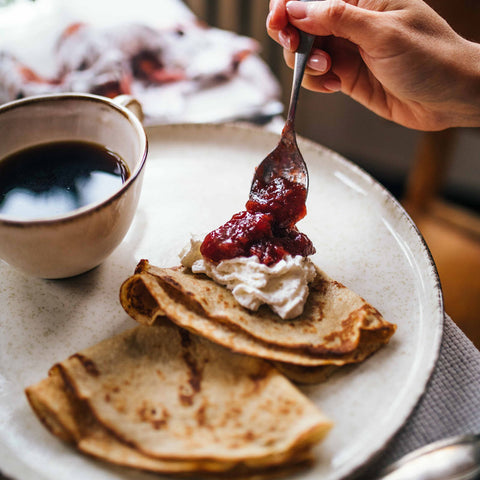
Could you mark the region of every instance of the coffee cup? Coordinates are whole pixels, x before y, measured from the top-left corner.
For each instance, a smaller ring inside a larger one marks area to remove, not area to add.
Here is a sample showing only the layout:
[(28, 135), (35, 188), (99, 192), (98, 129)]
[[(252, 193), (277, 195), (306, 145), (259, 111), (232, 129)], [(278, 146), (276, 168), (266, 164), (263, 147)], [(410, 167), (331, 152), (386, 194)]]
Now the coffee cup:
[[(29, 153), (52, 146), (68, 146), (75, 152), (83, 145), (95, 146), (114, 155), (127, 171), (119, 184), (102, 194), (102, 186), (96, 199), (61, 213), (47, 214), (35, 211), (40, 209), (41, 202), (36, 200), (36, 192), (28, 192), (34, 199), (28, 208), (31, 216), (21, 216), (14, 212), (0, 210), (0, 259), (25, 274), (48, 279), (71, 277), (92, 269), (102, 263), (121, 242), (131, 225), (137, 206), (142, 186), (143, 174), (148, 149), (146, 135), (140, 119), (142, 107), (131, 97), (123, 95), (114, 99), (87, 94), (67, 93), (29, 97), (0, 106), (0, 166), (13, 164)], [(33, 174), (33, 163), (22, 160), (21, 177), (29, 179)], [(90, 176), (82, 173), (84, 179)]]

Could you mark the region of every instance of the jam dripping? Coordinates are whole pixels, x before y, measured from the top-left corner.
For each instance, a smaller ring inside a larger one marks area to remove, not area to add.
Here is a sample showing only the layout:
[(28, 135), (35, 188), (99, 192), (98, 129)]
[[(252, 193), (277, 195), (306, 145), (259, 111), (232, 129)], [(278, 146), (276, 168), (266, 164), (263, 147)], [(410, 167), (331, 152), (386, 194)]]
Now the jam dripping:
[(205, 238), (200, 248), (201, 254), (206, 258), (216, 263), (226, 259), (241, 257), (257, 256), (262, 264), (269, 266), (274, 265), (289, 254), (293, 256), (300, 255), (305, 257), (315, 253), (315, 248), (309, 238), (297, 230), (296, 223), (306, 215), (306, 202), (307, 191), (302, 184), (281, 177), (277, 177), (267, 183), (258, 181), (253, 185), (250, 197), (246, 204), (246, 210), (237, 213), (223, 225), (209, 233)]

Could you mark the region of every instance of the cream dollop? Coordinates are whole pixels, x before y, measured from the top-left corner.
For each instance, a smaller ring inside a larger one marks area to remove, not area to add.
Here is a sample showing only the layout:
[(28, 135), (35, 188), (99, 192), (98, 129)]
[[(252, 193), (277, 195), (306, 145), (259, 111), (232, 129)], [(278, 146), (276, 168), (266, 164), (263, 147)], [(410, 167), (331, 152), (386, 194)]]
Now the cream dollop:
[(283, 319), (290, 319), (302, 314), (309, 291), (308, 283), (313, 280), (316, 274), (316, 269), (310, 259), (300, 256), (288, 256), (271, 266), (263, 265), (256, 256), (246, 257), (238, 257), (221, 261), (217, 264), (212, 262), (201, 255), (200, 248), (202, 241), (196, 237), (192, 237), (189, 245), (182, 250), (180, 257), (182, 265), (190, 269), (195, 273), (204, 273), (216, 282), (231, 290), (234, 297), (242, 307), (255, 311), (263, 304), (269, 305), (272, 310)]

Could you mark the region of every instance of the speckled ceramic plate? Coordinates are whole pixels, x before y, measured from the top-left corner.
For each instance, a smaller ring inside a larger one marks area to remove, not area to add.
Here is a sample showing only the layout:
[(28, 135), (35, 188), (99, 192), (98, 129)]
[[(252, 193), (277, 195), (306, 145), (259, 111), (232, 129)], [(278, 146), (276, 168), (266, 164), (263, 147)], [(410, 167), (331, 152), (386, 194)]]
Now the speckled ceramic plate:
[[(123, 312), (118, 300), (118, 288), (142, 257), (159, 266), (178, 265), (178, 253), (192, 234), (202, 234), (219, 225), (244, 207), (255, 165), (277, 144), (278, 134), (259, 129), (225, 125), (176, 125), (149, 129), (150, 150), (141, 200), (133, 225), (122, 244), (102, 266), (82, 276), (63, 281), (47, 281), (23, 277), (6, 265), (0, 264), (0, 470), (18, 480), (68, 480), (147, 479), (149, 475), (108, 465), (81, 455), (49, 434), (30, 410), (22, 391), (26, 386), (43, 378), (51, 365), (77, 351), (136, 324)], [(300, 478), (330, 480), (343, 478), (374, 457), (404, 423), (423, 392), (438, 355), (443, 319), (442, 296), (435, 267), (423, 240), (405, 212), (387, 191), (361, 170), (333, 152), (307, 141), (300, 141), (300, 146), (310, 170), (310, 186), (307, 217), (298, 225), (312, 240), (317, 250), (313, 259), (323, 270), (361, 295), (381, 311), (386, 319), (397, 324), (398, 329), (389, 345), (360, 365), (345, 368), (324, 384), (303, 389), (335, 422), (335, 428), (316, 452), (318, 461), (312, 469), (301, 474)]]

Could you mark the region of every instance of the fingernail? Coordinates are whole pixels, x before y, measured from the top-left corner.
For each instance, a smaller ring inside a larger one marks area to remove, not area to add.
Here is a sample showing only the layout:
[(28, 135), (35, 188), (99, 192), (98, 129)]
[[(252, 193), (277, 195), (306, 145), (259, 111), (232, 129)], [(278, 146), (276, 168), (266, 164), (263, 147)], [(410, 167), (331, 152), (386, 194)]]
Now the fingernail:
[(283, 31), (280, 31), (278, 35), (280, 44), (286, 49), (289, 50), (291, 50), (291, 40), (289, 35)]
[(309, 59), (308, 62), (308, 66), (314, 70), (321, 72), (325, 72), (326, 71), (328, 67), (328, 63), (326, 58), (322, 55), (318, 54), (312, 54)]
[(271, 28), (270, 22), (271, 20), (272, 14), (271, 10), (267, 16), (266, 20), (266, 24), (267, 28)]
[(305, 3), (298, 1), (289, 1), (286, 5), (286, 7), (288, 14), (294, 18), (299, 19), (304, 19), (307, 15), (307, 6)]
[(327, 89), (333, 92), (336, 92), (341, 90), (341, 83), (339, 79), (333, 78), (328, 78), (330, 79), (326, 79), (323, 83), (323, 86)]

